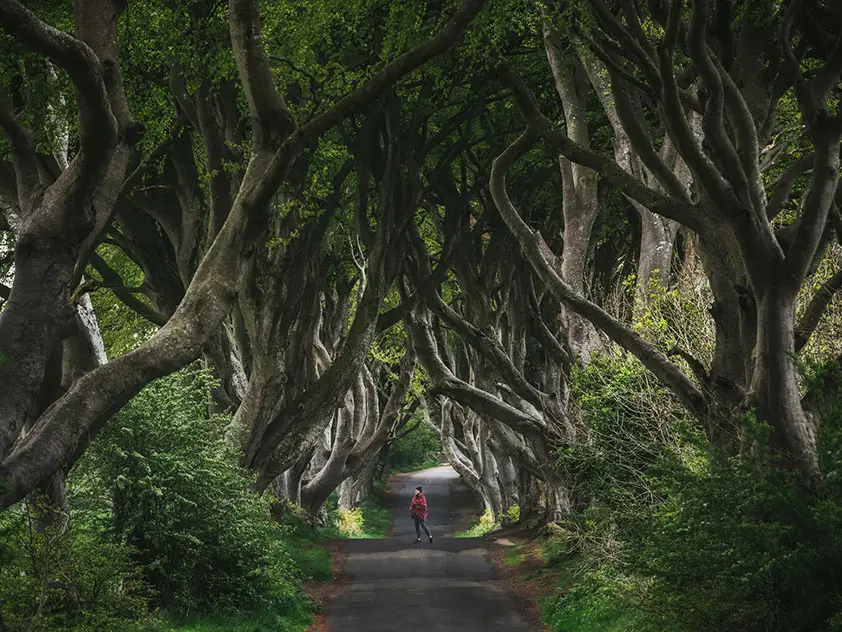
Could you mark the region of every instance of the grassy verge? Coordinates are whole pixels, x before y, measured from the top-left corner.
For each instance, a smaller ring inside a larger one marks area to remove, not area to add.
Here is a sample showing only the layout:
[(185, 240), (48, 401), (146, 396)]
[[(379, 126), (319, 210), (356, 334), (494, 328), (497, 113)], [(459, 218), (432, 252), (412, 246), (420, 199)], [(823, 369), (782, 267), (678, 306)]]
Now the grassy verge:
[(391, 518), (390, 511), (386, 507), (387, 503), (388, 487), (384, 481), (375, 481), (372, 497), (357, 508), (350, 510), (339, 509), (336, 494), (331, 495), (326, 504), (327, 518), (327, 526), (316, 530), (316, 535), (324, 539), (372, 539), (388, 537), (391, 526)]
[(640, 623), (640, 617), (605, 591), (586, 585), (582, 571), (588, 561), (577, 553), (569, 552), (565, 541), (553, 536), (532, 539), (512, 537), (506, 539), (507, 546), (497, 546), (492, 551), (492, 560), (507, 590), (523, 607), (536, 626), (540, 625), (542, 629), (560, 632), (652, 632)]
[(239, 617), (233, 616), (206, 618), (198, 618), (175, 624), (158, 624), (157, 626), (148, 628), (148, 632), (304, 632), (310, 627), (313, 621), (312, 615), (302, 618), (290, 617), (281, 615), (263, 614), (265, 615), (245, 616)]
[[(334, 561), (326, 545), (336, 544), (336, 540), (352, 538), (380, 538), (388, 536), (391, 526), (391, 512), (386, 508), (388, 489), (386, 482), (377, 481), (372, 498), (350, 512), (337, 509), (335, 496), (330, 499), (326, 507), (328, 514), (328, 525), (323, 527), (312, 526), (292, 511), (285, 518), (286, 527), (289, 531), (290, 543), (289, 553), (300, 573), (301, 580), (308, 582), (308, 593), (321, 583), (323, 588), (315, 588), (319, 594), (327, 587), (323, 584), (334, 580)], [(145, 629), (144, 632), (304, 632), (311, 627), (318, 604), (312, 604), (302, 592), (300, 603), (291, 604), (280, 613), (260, 613), (235, 616), (196, 617), (174, 622), (159, 621)], [(317, 594), (314, 598), (316, 603), (327, 597)], [(330, 546), (332, 550), (337, 550), (337, 546)]]
[(488, 510), (481, 515), (474, 518), (467, 529), (462, 531), (455, 531), (451, 537), (458, 538), (476, 538), (485, 536), (499, 528), (499, 525), (495, 524), (491, 511)]
[[(225, 615), (197, 616), (175, 621), (157, 621), (148, 627), (144, 632), (303, 632), (311, 628), (318, 605), (311, 600), (301, 587), (301, 591), (290, 595), (287, 602), (275, 612), (262, 612)], [(298, 576), (302, 582), (327, 582), (333, 579), (333, 560), (331, 554), (323, 545), (326, 539), (324, 531), (292, 518), (287, 524), (289, 531), (289, 554), (298, 570)]]

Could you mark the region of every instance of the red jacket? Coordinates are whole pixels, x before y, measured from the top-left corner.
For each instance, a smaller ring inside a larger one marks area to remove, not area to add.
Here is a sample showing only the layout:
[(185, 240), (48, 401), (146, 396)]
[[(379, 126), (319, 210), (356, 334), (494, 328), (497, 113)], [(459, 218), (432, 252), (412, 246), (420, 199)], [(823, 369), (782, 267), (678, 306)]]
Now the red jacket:
[(412, 517), (416, 517), (423, 521), (427, 519), (427, 504), (423, 493), (416, 496), (414, 496), (410, 506), (410, 512)]

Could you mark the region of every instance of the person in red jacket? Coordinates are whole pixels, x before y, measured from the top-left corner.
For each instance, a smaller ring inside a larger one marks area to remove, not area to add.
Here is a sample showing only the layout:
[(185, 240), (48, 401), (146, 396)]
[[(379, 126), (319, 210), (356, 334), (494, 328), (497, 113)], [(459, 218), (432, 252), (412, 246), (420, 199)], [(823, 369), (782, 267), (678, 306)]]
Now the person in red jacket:
[(416, 534), (417, 538), (415, 544), (420, 543), (421, 539), (420, 531), (422, 527), (432, 544), (433, 537), (425, 522), (427, 515), (427, 504), (421, 485), (415, 489), (415, 493), (410, 506), (410, 513), (415, 525)]

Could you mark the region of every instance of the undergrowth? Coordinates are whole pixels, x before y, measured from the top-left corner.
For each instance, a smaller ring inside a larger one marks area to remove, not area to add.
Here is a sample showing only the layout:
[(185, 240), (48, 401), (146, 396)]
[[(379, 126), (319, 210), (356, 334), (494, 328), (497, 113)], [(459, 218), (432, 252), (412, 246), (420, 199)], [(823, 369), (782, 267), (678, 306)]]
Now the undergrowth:
[[(490, 508), (487, 508), (483, 513), (472, 520), (467, 530), (454, 532), (452, 537), (459, 538), (476, 538), (483, 537), (491, 533), (500, 528), (500, 523), (496, 522)], [(501, 521), (503, 525), (517, 523), (520, 517), (520, 508), (516, 505), (512, 505), (504, 514)]]
[[(710, 448), (668, 396), (651, 387), (641, 369), (625, 362), (599, 361), (577, 376), (578, 400), (593, 432), (583, 443), (567, 446), (559, 455), (560, 468), (574, 475), (579, 488), (591, 501), (587, 509), (572, 516), (561, 534), (547, 545), (555, 551), (548, 564), (569, 567), (569, 573), (554, 596), (543, 600), (545, 622), (558, 632), (724, 632), (841, 632), (842, 628), (842, 506), (842, 399), (838, 393), (821, 403), (818, 439), (822, 479), (815, 494), (800, 491), (792, 470), (779, 463), (770, 443), (771, 430), (748, 414), (733, 422), (753, 448), (733, 455)], [(806, 367), (805, 386), (818, 392), (825, 370)]]

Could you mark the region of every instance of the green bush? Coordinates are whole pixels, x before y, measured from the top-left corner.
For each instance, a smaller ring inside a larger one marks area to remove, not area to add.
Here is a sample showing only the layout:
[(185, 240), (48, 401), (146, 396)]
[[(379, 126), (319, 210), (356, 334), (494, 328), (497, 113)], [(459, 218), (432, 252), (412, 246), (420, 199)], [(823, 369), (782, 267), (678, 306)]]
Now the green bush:
[(728, 458), (714, 457), (710, 472), (702, 476), (678, 475), (670, 482), (669, 498), (653, 512), (646, 531), (631, 535), (627, 555), (633, 571), (652, 579), (643, 599), (645, 605), (667, 629), (724, 631), (733, 630), (796, 632), (831, 630), (829, 621), (842, 610), (838, 587), (842, 581), (842, 506), (837, 498), (806, 499), (797, 489), (792, 471), (767, 465), (769, 461), (750, 455)]
[[(768, 444), (769, 430), (748, 417), (741, 420), (743, 436), (752, 438), (752, 449), (738, 455), (719, 454), (704, 445), (680, 415), (664, 423), (669, 403), (645, 387), (635, 368), (608, 360), (577, 376), (581, 407), (593, 432), (582, 445), (570, 446), (560, 454), (560, 464), (575, 474), (592, 501), (589, 509), (573, 518), (575, 549), (581, 557), (574, 585), (546, 603), (545, 618), (557, 630), (629, 631), (720, 632), (743, 630), (751, 632), (839, 632), (840, 628), (842, 565), (842, 398), (825, 402), (821, 415), (819, 442), (824, 480), (816, 497), (799, 490), (792, 471), (777, 465)], [(639, 404), (648, 399), (653, 404), (649, 412)], [(808, 378), (808, 387), (820, 378), (818, 373)]]
[(391, 513), (384, 505), (386, 494), (383, 481), (376, 481), (374, 493), (372, 497), (365, 501), (358, 507), (351, 510), (338, 509), (338, 492), (332, 493), (325, 504), (324, 509), (327, 521), (327, 526), (314, 531), (319, 537), (328, 538), (381, 538), (387, 536), (391, 527)]
[(0, 629), (10, 632), (40, 632), (48, 630), (67, 630), (75, 632), (111, 632), (115, 630), (136, 630), (147, 617), (147, 602), (149, 592), (131, 561), (131, 551), (123, 545), (104, 540), (74, 521), (68, 530), (50, 530), (40, 532), (34, 528), (25, 508), (17, 507), (0, 514)]
[(482, 537), (499, 528), (499, 525), (495, 523), (493, 513), (489, 507), (480, 516), (472, 520), (468, 529), (461, 532), (453, 533), (454, 537), (463, 538), (471, 538)]
[(337, 510), (337, 520), (336, 524), (338, 529), (345, 537), (354, 538), (362, 537), (364, 530), (364, 518), (361, 509), (357, 508), (352, 510), (340, 509)]
[(208, 415), (209, 387), (207, 375), (182, 373), (154, 382), (119, 413), (92, 447), (73, 479), (74, 505), (91, 507), (107, 503), (112, 507), (108, 530), (115, 540), (125, 542), (134, 550), (133, 559), (156, 592), (158, 605), (173, 616), (190, 612), (270, 611), (305, 619), (311, 611), (297, 581), (301, 576), (293, 563), (288, 533), (271, 519), (269, 502), (250, 490), (253, 479), (237, 466), (237, 452), (224, 437), (230, 418)]

